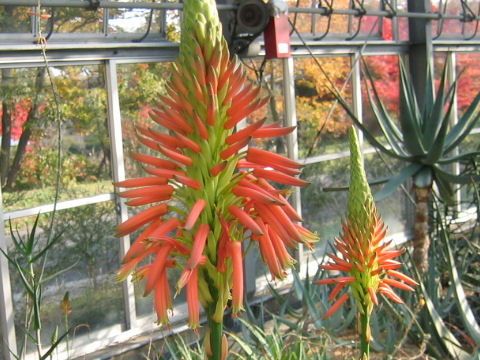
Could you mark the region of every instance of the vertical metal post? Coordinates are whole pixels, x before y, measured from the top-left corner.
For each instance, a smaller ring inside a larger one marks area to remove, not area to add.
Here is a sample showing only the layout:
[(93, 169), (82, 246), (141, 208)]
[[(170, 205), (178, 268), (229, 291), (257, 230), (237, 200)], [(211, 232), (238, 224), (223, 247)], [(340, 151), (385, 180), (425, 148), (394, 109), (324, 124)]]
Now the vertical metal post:
[[(116, 183), (125, 179), (125, 173), (122, 134), (121, 119), (118, 90), (116, 61), (108, 60), (105, 64), (106, 83), (108, 104), (108, 121), (111, 144), (113, 179)], [(123, 296), (125, 315), (125, 323), (127, 330), (135, 326), (136, 316), (134, 288), (130, 276), (122, 283), (123, 289)], [(122, 222), (128, 219), (128, 214), (124, 199), (117, 197), (116, 204), (118, 221)], [(130, 246), (130, 241), (128, 236), (124, 236), (119, 239), (120, 245), (120, 260), (124, 257)]]
[[(361, 65), (360, 61), (361, 55), (358, 51), (355, 54), (351, 56), (352, 76), (352, 89), (353, 109), (356, 116), (359, 121), (362, 122), (363, 118), (362, 94), (361, 83)], [(363, 132), (357, 131), (359, 142), (360, 147), (363, 148)]]
[[(413, 18), (409, 18), (409, 34), (410, 38), (409, 55), (410, 74), (415, 87), (416, 93), (420, 108), (423, 107), (425, 89), (426, 73), (428, 65), (433, 72), (433, 51), (432, 38), (431, 23), (428, 19)], [(408, 12), (429, 13), (431, 8), (430, 0), (408, 0)]]
[[(453, 52), (448, 52), (446, 61), (447, 71), (447, 80), (450, 85), (456, 81), (457, 74), (456, 73), (456, 54)], [(458, 111), (457, 92), (454, 95), (452, 108), (449, 121), (451, 126), (455, 125), (458, 120)], [(459, 185), (454, 185), (456, 209), (457, 213), (461, 211), (461, 194)], [(452, 170), (454, 174), (460, 174), (460, 165), (457, 161), (452, 164), (453, 169)], [(459, 151), (458, 147), (454, 149), (454, 155), (458, 155)]]
[[(295, 93), (295, 83), (294, 62), (293, 57), (282, 58), (283, 72), (283, 91), (285, 108), (286, 126), (297, 126), (296, 102)], [(298, 160), (298, 139), (297, 128), (293, 132), (287, 135), (287, 153), (290, 158), (294, 160)], [(292, 205), (301, 217), (301, 194), (299, 189), (298, 189), (291, 194)], [(300, 245), (298, 249), (297, 262), (298, 260), (301, 270), (303, 266), (304, 253), (303, 246)]]
[[(14, 320), (14, 313), (10, 280), (8, 261), (4, 255), (0, 252), (0, 331), (2, 334), (0, 348), (1, 350), (0, 357), (6, 360), (12, 360), (13, 358), (12, 354), (17, 354), (16, 339)], [(1, 190), (0, 191), (0, 248), (7, 253), (7, 245), (5, 233), (5, 221), (3, 213), (3, 202)]]

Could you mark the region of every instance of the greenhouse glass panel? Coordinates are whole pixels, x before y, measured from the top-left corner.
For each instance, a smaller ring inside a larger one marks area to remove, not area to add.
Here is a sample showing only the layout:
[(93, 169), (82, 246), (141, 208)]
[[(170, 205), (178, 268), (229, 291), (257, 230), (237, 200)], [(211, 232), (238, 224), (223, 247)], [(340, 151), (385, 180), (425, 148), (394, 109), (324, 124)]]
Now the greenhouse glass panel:
[(0, 33), (26, 33), (31, 32), (32, 28), (31, 23), (31, 14), (30, 16), (31, 9), (30, 7), (12, 6), (0, 6)]
[[(409, 39), (409, 31), (408, 18), (404, 17), (400, 17), (402, 18), (398, 18), (398, 32), (399, 40), (404, 41), (408, 41)], [(402, 12), (407, 12), (408, 10), (407, 0), (397, 0), (397, 11)]]
[[(456, 53), (456, 71), (458, 75), (458, 85), (457, 96), (459, 116), (461, 116), (472, 102), (475, 97), (480, 86), (480, 69), (478, 65), (480, 61), (480, 53)], [(480, 123), (477, 123), (476, 127), (480, 129)]]
[(348, 166), (349, 162), (349, 157), (342, 157), (334, 160), (308, 165), (303, 169), (302, 178), (310, 182), (310, 185), (302, 188), (301, 192), (303, 225), (312, 231), (317, 232), (321, 240), (318, 246), (321, 246), (321, 242), (330, 240), (337, 236), (341, 228), (341, 220), (346, 216), (347, 192), (344, 187), (348, 186), (349, 178)]
[(145, 174), (142, 169), (141, 164), (130, 157), (129, 153), (136, 152), (152, 155), (154, 151), (139, 142), (136, 136), (137, 128), (152, 128), (158, 131), (166, 132), (166, 129), (162, 128), (151, 119), (149, 113), (158, 101), (158, 96), (167, 94), (165, 86), (170, 73), (169, 67), (169, 63), (139, 63), (117, 65), (118, 88), (120, 107), (122, 122), (122, 130), (125, 159), (125, 170), (127, 179), (142, 176)]
[(311, 156), (334, 153), (348, 149), (347, 136), (347, 131), (352, 122), (343, 109), (336, 103), (335, 98), (329, 91), (333, 84), (337, 89), (343, 89), (342, 95), (351, 103), (351, 82), (347, 80), (350, 70), (350, 57), (321, 57), (316, 59), (308, 58), (295, 58), (295, 68), (296, 102), (298, 125), (299, 157), (303, 158)]
[[(1, 109), (6, 126), (3, 132), (2, 151), (2, 166), (3, 208), (4, 212), (35, 207), (53, 203), (55, 199), (58, 163), (60, 159), (61, 173), (58, 197), (59, 201), (69, 200), (113, 192), (110, 173), (110, 147), (107, 128), (106, 99), (102, 66), (92, 65), (51, 68), (52, 79), (55, 85), (55, 96), (52, 91), (45, 68), (2, 69), (0, 83), (4, 96)], [(61, 139), (61, 153), (59, 158), (58, 140)], [(56, 102), (62, 102), (57, 109)]]
[[(413, 212), (413, 194), (410, 190), (411, 185), (407, 182), (388, 197), (376, 202), (376, 206), (383, 221), (388, 227), (388, 236), (399, 234), (403, 232), (410, 233), (409, 222), (409, 217)], [(395, 175), (404, 164), (396, 160), (379, 153), (373, 153), (364, 155), (364, 164), (368, 182), (370, 182)], [(383, 185), (372, 185), (371, 190), (374, 196), (383, 188)]]
[[(63, 334), (66, 326), (75, 328), (75, 338), (70, 338), (70, 347), (84, 345), (93, 339), (99, 339), (97, 332), (116, 324), (123, 327), (124, 319), (121, 282), (116, 281), (116, 272), (119, 266), (118, 254), (119, 250), (118, 241), (112, 231), (116, 223), (115, 207), (113, 201), (95, 204), (56, 212), (50, 238), (51, 214), (40, 214), (35, 234), (34, 254), (38, 254), (45, 246), (49, 238), (55, 240), (47, 253), (32, 264), (32, 269), (38, 278), (43, 268), (42, 300), (40, 309), (41, 333), (42, 344), (50, 344), (57, 325), (59, 336)], [(33, 325), (26, 315), (32, 308), (32, 300), (26, 300), (26, 294), (17, 269), (11, 266), (10, 272), (15, 309), (15, 320), (18, 348), (22, 348), (26, 337), (23, 328), (32, 329)], [(32, 230), (33, 217), (17, 219), (14, 230), (15, 238), (24, 240)], [(13, 246), (11, 238), (8, 238), (10, 256), (25, 266), (25, 259)], [(27, 337), (27, 352), (36, 351)], [(62, 342), (59, 350), (65, 349), (66, 343)]]
[(38, 21), (38, 25), (40, 30), (44, 36), (50, 33), (54, 36), (61, 33), (78, 33), (100, 34), (104, 32), (103, 17), (103, 12), (106, 10), (91, 10), (82, 8), (66, 7), (62, 7), (50, 8), (42, 7), (39, 18), (36, 13), (32, 14), (32, 21)]
[(475, 34), (477, 30), (478, 23), (475, 21), (468, 20), (468, 16), (477, 16), (480, 9), (480, 2), (476, 1), (471, 1), (465, 2), (465, 8), (462, 1), (448, 1), (434, 0), (431, 2), (432, 12), (438, 12), (443, 15), (450, 15), (465, 16), (466, 20), (458, 19), (448, 19), (432, 20), (432, 32), (433, 36), (438, 37), (445, 36), (460, 35), (465, 38), (469, 38), (476, 35)]
[[(375, 98), (369, 77), (367, 76), (365, 66), (367, 66), (372, 78), (373, 83), (381, 101), (385, 107), (393, 121), (399, 126), (398, 120), (400, 112), (399, 107), (400, 85), (398, 55), (378, 55), (374, 56), (363, 57), (365, 61), (364, 65), (362, 86), (363, 114), (363, 122), (368, 129), (376, 136), (380, 134), (380, 129), (370, 102), (369, 92), (375, 102)], [(368, 83), (368, 91), (366, 86)]]

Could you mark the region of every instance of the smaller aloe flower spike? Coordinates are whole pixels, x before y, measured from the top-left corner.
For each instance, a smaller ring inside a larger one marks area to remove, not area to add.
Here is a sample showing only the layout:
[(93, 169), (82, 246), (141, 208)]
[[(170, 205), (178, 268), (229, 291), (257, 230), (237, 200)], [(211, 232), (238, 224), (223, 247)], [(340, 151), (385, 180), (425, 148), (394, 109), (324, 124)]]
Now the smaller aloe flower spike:
[[(412, 286), (419, 285), (416, 281), (395, 270), (401, 267), (401, 263), (393, 259), (401, 255), (404, 251), (389, 248), (390, 242), (383, 242), (386, 235), (386, 228), (377, 212), (369, 186), (367, 181), (360, 149), (356, 136), (355, 130), (351, 128), (349, 133), (350, 137), (350, 185), (347, 218), (342, 225), (342, 233), (335, 243), (338, 254), (326, 254), (330, 258), (330, 262), (321, 266), (324, 270), (339, 271), (347, 275), (319, 280), (315, 284), (336, 284), (328, 300), (333, 301), (348, 285), (361, 313), (362, 323), (361, 333), (362, 339), (362, 354), (368, 359), (370, 334), (369, 318), (374, 306), (378, 304), (377, 292), (382, 293), (397, 303), (402, 303), (401, 298), (393, 292), (392, 286), (407, 291), (414, 291)], [(349, 292), (344, 292), (325, 314), (325, 318), (332, 316), (350, 296)]]

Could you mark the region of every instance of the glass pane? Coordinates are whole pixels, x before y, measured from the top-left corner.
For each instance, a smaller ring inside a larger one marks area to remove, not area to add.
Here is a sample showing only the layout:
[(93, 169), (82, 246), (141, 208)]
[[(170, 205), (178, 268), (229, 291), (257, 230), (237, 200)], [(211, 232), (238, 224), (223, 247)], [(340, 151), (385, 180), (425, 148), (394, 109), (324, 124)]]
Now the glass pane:
[[(477, 30), (477, 24), (475, 21), (464, 21), (460, 19), (444, 19), (432, 21), (432, 32), (434, 36), (438, 36), (461, 35), (461, 37), (468, 38), (475, 36)], [(455, 15), (466, 16), (467, 20), (469, 16), (476, 17), (480, 8), (480, 3), (476, 1), (469, 1), (464, 8), (461, 1), (446, 1), (434, 0), (432, 3), (432, 12), (439, 12), (445, 15)]]
[[(296, 101), (298, 124), (299, 154), (300, 158), (317, 155), (321, 155), (345, 150), (349, 146), (345, 144), (347, 129), (353, 123), (345, 112), (335, 101), (334, 97), (329, 90), (333, 83), (339, 91), (344, 86), (343, 95), (349, 103), (351, 99), (350, 82), (346, 80), (350, 71), (350, 59), (346, 57), (324, 57), (315, 59), (307, 58), (301, 58), (295, 59)], [(328, 80), (325, 75), (328, 74)]]
[(349, 157), (345, 157), (337, 159), (309, 165), (305, 167), (301, 176), (311, 184), (301, 189), (302, 213), (302, 217), (304, 220), (304, 226), (310, 230), (317, 232), (321, 240), (317, 246), (322, 247), (322, 242), (331, 240), (338, 235), (341, 228), (341, 220), (346, 216), (347, 192), (344, 187), (348, 186), (349, 178), (348, 167), (349, 161)]
[(7, 6), (0, 6), (0, 32), (5, 33), (26, 33), (31, 32), (31, 16), (29, 13), (31, 12), (31, 8), (27, 7)]
[(175, 29), (171, 28), (179, 24), (179, 12), (176, 10), (169, 11), (161, 10), (139, 9), (108, 9), (108, 33), (114, 34), (117, 33), (143, 33), (147, 34), (161, 33), (166, 34)]
[[(381, 101), (384, 105), (393, 121), (397, 123), (399, 116), (399, 97), (400, 91), (399, 72), (398, 57), (395, 55), (381, 55), (377, 56), (369, 56), (364, 58), (372, 77), (375, 88), (379, 95)], [(369, 79), (364, 70), (363, 76), (365, 81), (362, 81), (363, 113), (363, 121), (366, 127), (376, 135), (380, 135), (380, 129), (370, 102), (366, 86), (366, 81), (368, 81), (368, 90), (373, 99), (375, 100), (374, 94)]]
[[(250, 81), (258, 85), (260, 80), (262, 81), (261, 86), (264, 90), (263, 91), (264, 96), (268, 94), (271, 100), (264, 106), (253, 113), (248, 117), (246, 125), (262, 120), (264, 120), (266, 125), (274, 123), (278, 123), (282, 126), (287, 126), (285, 111), (285, 100), (283, 94), (283, 61), (280, 59), (271, 59), (265, 62), (261, 75), (259, 71), (262, 65), (262, 60), (247, 62), (246, 63)], [(255, 146), (280, 154), (286, 155), (287, 151), (286, 136), (264, 139), (254, 139)]]
[[(102, 66), (88, 65), (50, 68), (57, 91), (56, 100), (53, 94), (45, 68), (1, 69), (1, 90), (4, 95), (1, 105), (1, 111), (8, 126), (2, 133), (6, 140), (2, 142), (2, 153), (10, 158), (2, 162), (3, 207), (5, 211), (27, 208), (54, 202), (59, 155), (58, 148), (58, 119), (60, 119), (62, 131), (61, 158), (61, 173), (59, 199), (66, 200), (112, 192), (113, 188), (110, 175), (110, 146), (108, 134), (106, 107), (106, 94)], [(59, 105), (58, 112), (56, 106), (57, 101)]]
[[(477, 94), (480, 87), (480, 69), (478, 65), (480, 60), (480, 53), (456, 53), (456, 71), (458, 75), (458, 82), (457, 97), (459, 116), (461, 116), (470, 105)], [(477, 123), (477, 127), (480, 127), (480, 124)]]
[[(106, 202), (57, 212), (53, 228), (53, 239), (57, 239), (47, 253), (44, 271), (45, 282), (42, 288), (41, 316), (42, 328), (41, 333), (44, 346), (50, 342), (56, 326), (59, 326), (59, 337), (65, 330), (65, 314), (61, 308), (61, 302), (68, 291), (71, 311), (68, 315), (69, 326), (75, 327), (75, 344), (85, 342), (84, 336), (95, 338), (95, 332), (111, 325), (123, 324), (124, 318), (121, 283), (116, 280), (116, 272), (118, 268), (119, 240), (114, 236), (113, 229), (116, 224), (115, 206), (113, 202)], [(17, 270), (11, 266), (10, 270), (14, 298), (17, 332), (17, 340), (20, 346), (24, 338), (22, 329), (25, 325), (25, 311), (31, 308), (32, 301), (26, 301), (25, 292)], [(41, 215), (35, 235), (34, 254), (38, 254), (45, 246), (49, 232), (50, 222), (50, 215)], [(28, 228), (31, 232), (33, 218), (18, 220), (15, 225), (19, 237), (25, 240)], [(9, 254), (25, 266), (25, 258), (9, 244)], [(36, 274), (40, 273), (42, 266), (42, 257), (31, 265)]]
[[(383, 221), (388, 227), (387, 236), (403, 232), (409, 232), (412, 230), (408, 226), (409, 217), (413, 212), (412, 194), (408, 193), (410, 188), (408, 184), (403, 184), (403, 188), (400, 188), (387, 198), (376, 202), (377, 209)], [(384, 155), (370, 154), (366, 154), (364, 158), (365, 171), (369, 182), (379, 179), (396, 175), (405, 164)], [(372, 185), (371, 190), (374, 197), (383, 187), (383, 185)]]
[(118, 87), (122, 122), (123, 144), (124, 148), (126, 177), (131, 178), (145, 175), (139, 162), (132, 160), (129, 154), (132, 152), (137, 152), (149, 154), (149, 149), (138, 141), (136, 135), (136, 126), (147, 127), (154, 126), (156, 130), (160, 130), (158, 126), (150, 119), (149, 113), (154, 106), (159, 95), (166, 93), (165, 88), (166, 79), (169, 77), (169, 63), (142, 63), (138, 64), (131, 64), (119, 65), (117, 69)]

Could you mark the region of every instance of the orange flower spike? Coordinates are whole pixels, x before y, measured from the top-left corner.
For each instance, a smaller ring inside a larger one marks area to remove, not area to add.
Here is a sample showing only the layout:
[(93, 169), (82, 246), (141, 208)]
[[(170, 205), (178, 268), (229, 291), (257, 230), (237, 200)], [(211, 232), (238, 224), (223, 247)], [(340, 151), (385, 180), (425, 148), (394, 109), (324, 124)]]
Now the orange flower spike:
[(237, 206), (235, 205), (230, 205), (228, 209), (231, 214), (232, 215), (243, 225), (249, 229), (255, 234), (257, 235), (261, 235), (264, 233), (263, 232), (259, 226), (247, 213)]
[(166, 235), (170, 232), (177, 228), (180, 224), (180, 222), (178, 218), (171, 218), (166, 221), (158, 225), (148, 236), (153, 239), (165, 240), (164, 237)]
[[(170, 160), (162, 159), (155, 157), (143, 154), (135, 153), (131, 153), (131, 157), (136, 160), (145, 164), (151, 165), (160, 168), (171, 169), (173, 170), (178, 168), (179, 166), (178, 164), (171, 161)], [(141, 185), (135, 185), (138, 186), (143, 186)]]
[(232, 312), (235, 316), (243, 307), (243, 289), (244, 285), (243, 274), (243, 260), (242, 253), (241, 242), (235, 241), (231, 241), (229, 244), (229, 248), (232, 259), (233, 271), (232, 299)]
[(170, 297), (170, 292), (166, 270), (160, 276), (155, 286), (154, 297), (154, 304), (157, 315), (158, 320), (157, 320), (159, 324), (168, 325), (168, 311), (171, 302)]
[(252, 124), (241, 130), (234, 133), (226, 138), (226, 142), (228, 145), (232, 145), (237, 142), (247, 138), (250, 138), (251, 134), (260, 127), (261, 127), (265, 120), (261, 120)]
[(213, 177), (216, 177), (218, 175), (224, 170), (228, 163), (227, 161), (223, 161), (219, 163), (218, 164), (211, 168), (210, 173)]
[(150, 128), (144, 128), (140, 126), (136, 126), (136, 130), (142, 135), (147, 137), (164, 145), (172, 148), (176, 148), (178, 145), (178, 141), (176, 138), (165, 133), (160, 132)]
[(250, 141), (250, 138), (246, 138), (234, 144), (222, 151), (220, 155), (223, 160), (225, 160), (229, 158), (248, 145)]
[(399, 288), (403, 290), (410, 291), (414, 291), (414, 289), (408, 285), (397, 280), (389, 278), (384, 278), (380, 281), (382, 281), (382, 283)]
[(144, 241), (162, 222), (161, 218), (152, 222), (149, 226), (148, 225), (132, 244), (128, 250), (122, 262), (126, 263), (137, 257), (141, 256), (147, 249)]
[(290, 267), (296, 262), (294, 258), (292, 258), (285, 246), (285, 245), (276, 232), (269, 227), (268, 228), (268, 234), (274, 248), (277, 257), (283, 269)]
[(195, 331), (199, 326), (199, 308), (198, 285), (198, 268), (194, 268), (191, 272), (190, 278), (186, 285), (188, 312), (189, 310), (189, 326)]
[(184, 226), (185, 230), (191, 230), (195, 224), (198, 218), (205, 207), (207, 202), (203, 199), (198, 199), (195, 203), (193, 207), (191, 209), (187, 219)]
[(297, 128), (294, 126), (290, 127), (262, 127), (252, 133), (252, 137), (255, 139), (267, 138), (283, 136), (287, 135), (294, 131)]
[(159, 150), (161, 153), (175, 161), (176, 161), (187, 166), (189, 166), (193, 165), (193, 160), (189, 157), (182, 154), (181, 152), (170, 149), (166, 147), (160, 147)]
[(295, 161), (281, 155), (265, 150), (257, 148), (252, 147), (248, 149), (246, 159), (252, 162), (257, 163), (268, 166), (273, 163), (281, 165), (287, 167), (291, 168), (298, 169), (302, 168), (303, 166)]
[(165, 203), (160, 204), (145, 210), (135, 215), (124, 222), (117, 227), (117, 237), (121, 237), (131, 233), (151, 221), (168, 213), (168, 207)]
[[(401, 264), (392, 259), (402, 254), (403, 250), (388, 250), (389, 243), (380, 244), (386, 235), (386, 228), (378, 215), (366, 177), (360, 150), (354, 129), (350, 129), (350, 175), (350, 188), (348, 202), (347, 220), (342, 223), (342, 235), (335, 241), (335, 247), (345, 257), (343, 259), (334, 254), (327, 254), (334, 262), (321, 267), (327, 270), (334, 270), (346, 272), (348, 276), (317, 281), (318, 285), (338, 282), (328, 299), (332, 301), (343, 289), (346, 284), (350, 284), (350, 288), (360, 310), (361, 324), (360, 334), (362, 358), (368, 358), (371, 335), (370, 326), (370, 316), (374, 306), (378, 304), (377, 292), (381, 292), (397, 303), (403, 302), (393, 291), (390, 285), (410, 292), (414, 290), (410, 285), (417, 285), (414, 281), (398, 272), (394, 271), (391, 275), (406, 282), (384, 277), (386, 273), (401, 266)], [(325, 318), (331, 316), (348, 297), (348, 293), (344, 293), (326, 313)]]
[(378, 305), (378, 300), (375, 290), (374, 291), (373, 287), (369, 286), (368, 288), (368, 292), (371, 298), (372, 302), (376, 305)]
[(204, 249), (207, 238), (210, 231), (210, 227), (206, 224), (200, 224), (195, 235), (192, 248), (190, 257), (186, 263), (186, 269), (192, 269), (196, 267), (199, 262)]
[(232, 193), (240, 197), (247, 197), (253, 199), (254, 201), (261, 202), (267, 204), (284, 204), (276, 198), (266, 192), (262, 192), (250, 187), (241, 186), (237, 186), (232, 189)]
[(348, 293), (344, 293), (330, 308), (324, 315), (323, 318), (326, 319), (333, 315), (343, 304), (343, 303), (347, 301), (349, 297), (349, 295)]
[(185, 147), (189, 148), (196, 153), (198, 153), (201, 151), (201, 147), (197, 143), (185, 136), (179, 133), (177, 133), (176, 136), (179, 142), (179, 147)]
[(161, 246), (156, 255), (155, 259), (149, 272), (147, 281), (145, 287), (144, 296), (148, 295), (153, 289), (156, 283), (158, 282), (160, 273), (165, 270), (167, 258), (172, 250), (172, 246), (169, 244), (165, 244)]
[(337, 298), (336, 297), (341, 291), (345, 286), (348, 283), (342, 282), (338, 283), (337, 283), (333, 290), (331, 292), (328, 299), (330, 302), (334, 300), (333, 299)]
[(174, 190), (173, 186), (169, 185), (155, 185), (151, 186), (145, 187), (119, 192), (118, 194), (120, 197), (129, 198), (139, 197), (152, 196), (165, 196), (167, 200), (170, 197)]
[(202, 139), (207, 140), (209, 139), (209, 136), (208, 131), (205, 125), (196, 113), (193, 116), (193, 121), (195, 125), (195, 127), (198, 132), (198, 133)]
[(260, 177), (279, 183), (286, 185), (297, 186), (305, 186), (309, 184), (309, 182), (294, 177), (290, 175), (284, 174), (280, 172), (268, 170), (260, 169), (256, 168), (258, 169), (254, 169), (253, 174), (258, 177)]
[(167, 184), (168, 180), (167, 178), (157, 177), (145, 177), (143, 178), (129, 179), (121, 181), (114, 183), (115, 186), (122, 188), (139, 187), (143, 186), (158, 185), (163, 185)]
[(397, 271), (393, 270), (387, 270), (387, 275), (393, 276), (399, 279), (404, 281), (406, 283), (414, 286), (418, 286), (419, 284), (418, 282), (412, 279), (406, 275)]

